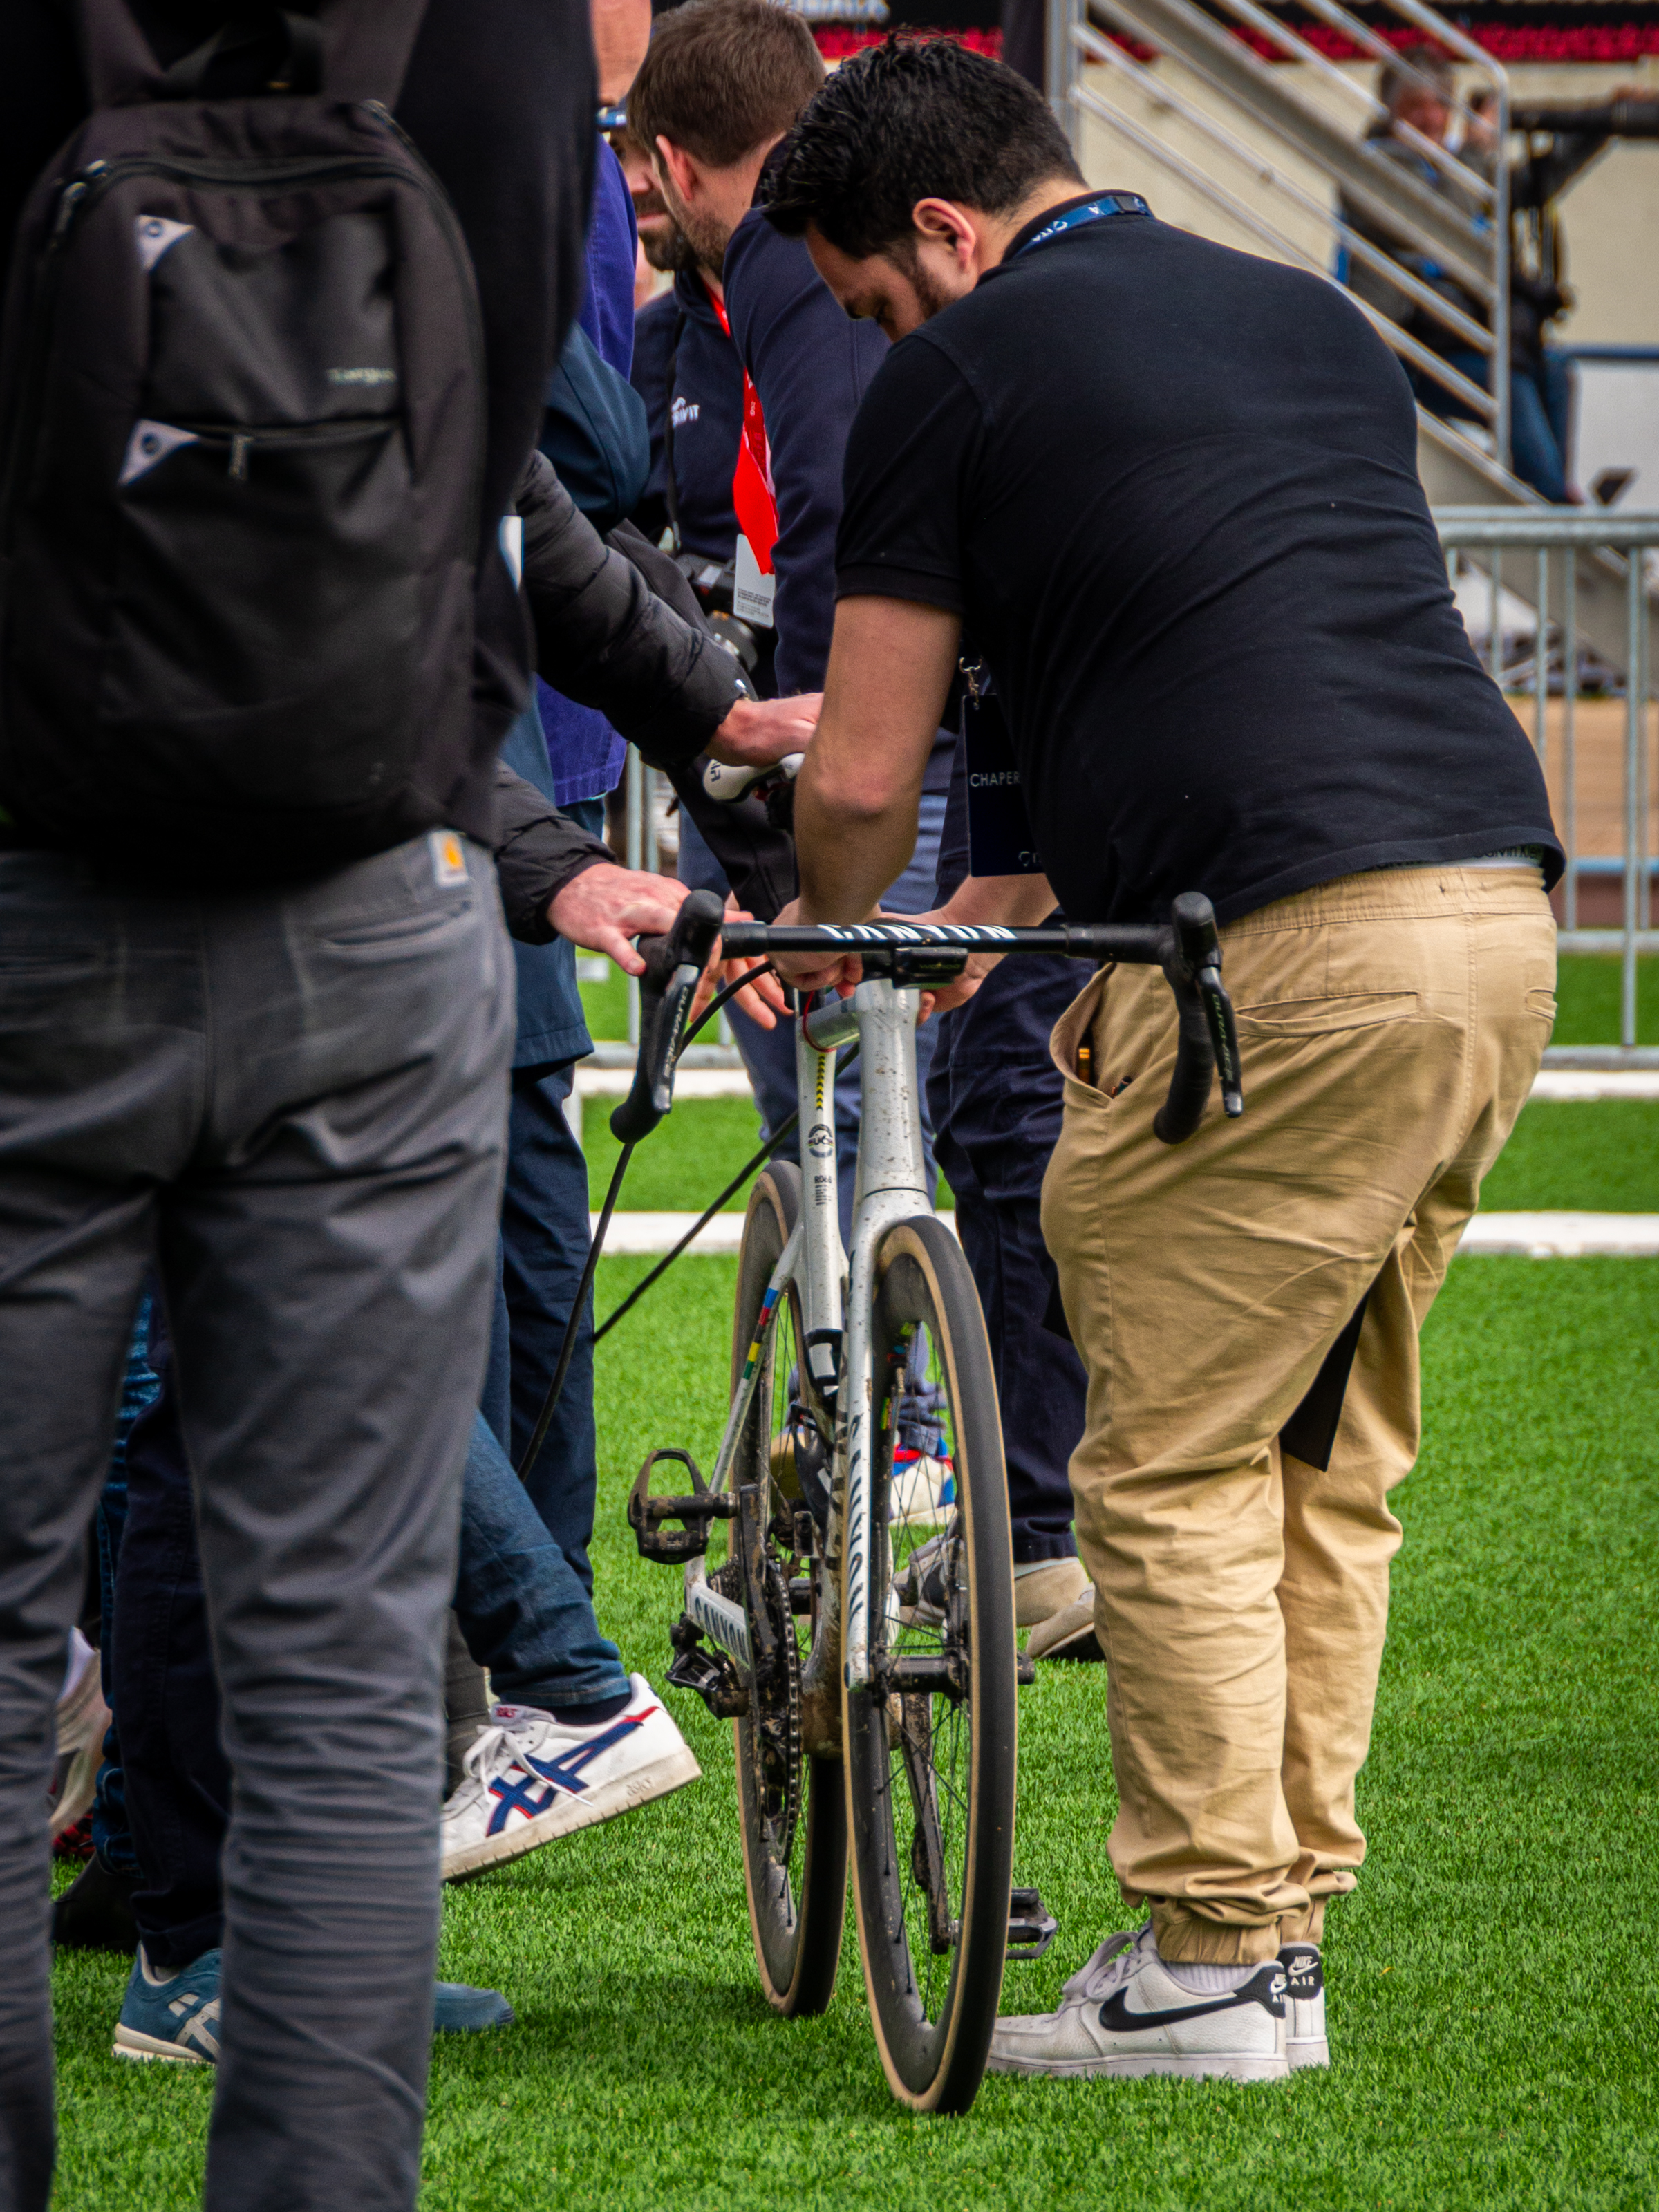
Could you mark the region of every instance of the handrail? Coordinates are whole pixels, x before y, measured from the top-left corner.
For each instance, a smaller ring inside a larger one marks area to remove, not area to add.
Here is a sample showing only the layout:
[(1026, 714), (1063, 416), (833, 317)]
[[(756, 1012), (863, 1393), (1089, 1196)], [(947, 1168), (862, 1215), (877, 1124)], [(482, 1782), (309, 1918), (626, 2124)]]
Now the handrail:
[[(1171, 88), (1163, 84), (1119, 46), (1085, 23), (1073, 27), (1073, 42), (1090, 58), (1117, 71), (1153, 100), (1178, 114), (1191, 128), (1287, 199), (1303, 213), (1326, 226), (1349, 252), (1378, 271), (1476, 350), (1490, 353), (1493, 343), (1490, 329), (1477, 323), (1277, 169), (1265, 162), (1261, 155)], [(1497, 405), (1490, 393), (1474, 385), (1425, 349), (1411, 357), (1489, 420)], [(1284, 234), (1270, 228), (1261, 234), (1322, 275), (1330, 274)], [(1076, 95), (1084, 106), (1118, 128), (1120, 118), (1085, 88)], [(1202, 173), (1188, 167), (1181, 173), (1196, 190), (1207, 190)], [(1160, 161), (1166, 154), (1159, 141), (1142, 142), (1144, 150)], [(1211, 195), (1230, 216), (1234, 208), (1218, 185)], [(1386, 337), (1399, 327), (1375, 313)]]

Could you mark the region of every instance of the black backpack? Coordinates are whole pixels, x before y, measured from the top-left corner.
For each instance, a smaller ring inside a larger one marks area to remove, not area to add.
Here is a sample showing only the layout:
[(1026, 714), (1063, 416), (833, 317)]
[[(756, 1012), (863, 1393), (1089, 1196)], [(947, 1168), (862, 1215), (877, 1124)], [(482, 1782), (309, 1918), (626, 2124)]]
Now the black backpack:
[(315, 17), (258, 4), (168, 70), (160, 69), (122, 0), (80, 0), (93, 112), (34, 186), (17, 233), (0, 353), (0, 802), (27, 839), (116, 859), (144, 872), (234, 882), (297, 877), (378, 850), (443, 822), (445, 793), (467, 750), (485, 417), (481, 328), (471, 260), (447, 196), (391, 116), (425, 0), (325, 0)]

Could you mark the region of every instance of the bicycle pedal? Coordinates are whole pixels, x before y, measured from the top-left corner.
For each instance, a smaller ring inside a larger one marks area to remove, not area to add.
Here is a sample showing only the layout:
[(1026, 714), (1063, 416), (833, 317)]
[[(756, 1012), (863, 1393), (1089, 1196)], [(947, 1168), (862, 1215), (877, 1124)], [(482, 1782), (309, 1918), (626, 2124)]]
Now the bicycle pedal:
[(676, 1655), (665, 1677), (671, 1686), (692, 1690), (701, 1696), (713, 1716), (720, 1720), (745, 1717), (750, 1708), (750, 1694), (730, 1657), (703, 1646), (695, 1625), (684, 1614), (669, 1633)]
[(1015, 1888), (1011, 1893), (1006, 1956), (1009, 1960), (1029, 1961), (1042, 1958), (1050, 1948), (1057, 1934), (1058, 1922), (1044, 1905), (1036, 1888)]
[[(739, 1505), (733, 1493), (711, 1492), (690, 1454), (676, 1448), (665, 1448), (648, 1454), (630, 1491), (626, 1516), (641, 1556), (659, 1563), (681, 1565), (706, 1553), (712, 1520), (735, 1518)], [(655, 1468), (660, 1461), (676, 1462), (689, 1472), (693, 1494), (652, 1497), (648, 1488)], [(679, 1530), (665, 1530), (662, 1523), (677, 1520), (684, 1524)]]

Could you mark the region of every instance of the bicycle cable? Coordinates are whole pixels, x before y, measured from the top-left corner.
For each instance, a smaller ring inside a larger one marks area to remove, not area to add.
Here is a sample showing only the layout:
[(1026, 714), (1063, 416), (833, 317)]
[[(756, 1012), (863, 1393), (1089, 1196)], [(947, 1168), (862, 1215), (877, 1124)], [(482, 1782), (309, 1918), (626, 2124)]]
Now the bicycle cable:
[[(631, 1141), (624, 1144), (614, 1169), (577, 1291), (562, 1335), (558, 1358), (533, 1431), (516, 1470), (522, 1477), (532, 1468), (545, 1443), (574, 1354), (580, 1320), (592, 1291), (600, 1256), (625, 1174), (637, 1145)], [(695, 1226), (593, 1334), (595, 1344), (648, 1289), (713, 1218), (793, 1131), (799, 1117), (794, 1114), (706, 1211)], [(676, 1066), (696, 1035), (735, 995), (765, 975), (777, 973), (770, 961), (763, 961), (716, 994), (707, 1008), (688, 1029), (675, 1053)]]

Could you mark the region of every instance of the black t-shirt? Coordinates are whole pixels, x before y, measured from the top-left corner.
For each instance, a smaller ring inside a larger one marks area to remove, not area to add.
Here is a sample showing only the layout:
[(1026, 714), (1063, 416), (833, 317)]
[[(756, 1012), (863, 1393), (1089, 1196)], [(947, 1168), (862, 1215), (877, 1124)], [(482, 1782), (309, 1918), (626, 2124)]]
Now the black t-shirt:
[(1224, 921), (1297, 890), (1369, 868), (1465, 860), (1519, 846), (1543, 847), (1550, 882), (1562, 864), (1534, 753), (1467, 641), (1416, 471), (1414, 409), (1404, 374), (1354, 306), (1334, 285), (1131, 213), (1086, 223), (1022, 252), (1054, 210), (1020, 233), (999, 269), (890, 352), (860, 407), (848, 447), (837, 595), (890, 595), (958, 611), (1003, 700), (1038, 851), (1065, 911), (1075, 921), (1160, 920), (1181, 891), (1205, 891)]

